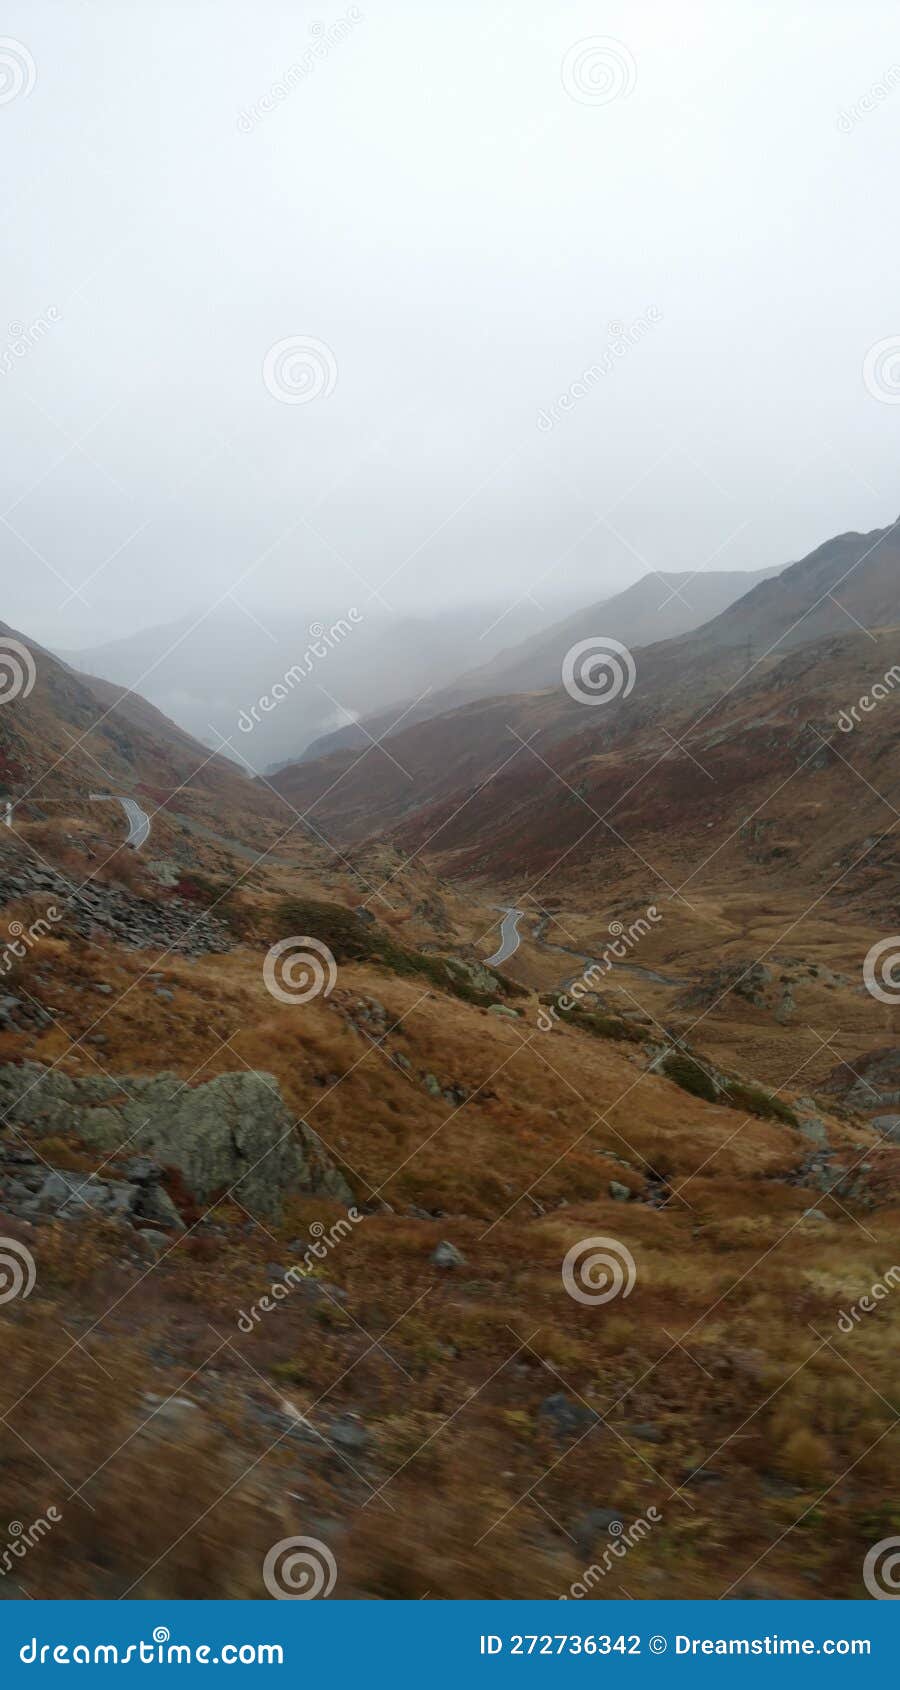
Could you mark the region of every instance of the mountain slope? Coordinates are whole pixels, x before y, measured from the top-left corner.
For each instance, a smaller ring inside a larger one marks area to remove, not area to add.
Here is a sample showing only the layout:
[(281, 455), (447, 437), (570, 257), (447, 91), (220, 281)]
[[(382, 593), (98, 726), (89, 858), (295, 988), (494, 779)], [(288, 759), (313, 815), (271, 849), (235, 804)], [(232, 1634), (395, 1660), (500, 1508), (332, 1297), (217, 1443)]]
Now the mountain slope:
[(875, 628), (894, 625), (900, 618), (900, 521), (866, 534), (851, 532), (833, 538), (772, 580), (762, 582), (703, 629), (705, 644), (723, 646), (748, 644), (757, 653), (777, 645), (783, 648), (822, 639), (831, 633), (846, 633), (853, 627)]
[(229, 815), (236, 821), (280, 813), (275, 800), (228, 759), (210, 753), (144, 699), (70, 667), (24, 635), (0, 623), (0, 661), (11, 640), (30, 652), (34, 668), (34, 684), (11, 697), (0, 707), (0, 792), (25, 816), (41, 815), (46, 804), (65, 807), (83, 804), (92, 790), (111, 791), (150, 800), (148, 809), (163, 804), (198, 816)]
[[(576, 702), (562, 689), (477, 703), (398, 733), (389, 743), (394, 765), (378, 750), (283, 770), (277, 786), (336, 837), (357, 838), (384, 828), (398, 832), (403, 847), (437, 853), (455, 872), (516, 877), (563, 857), (568, 874), (598, 851), (611, 849), (611, 831), (591, 819), (615, 807), (615, 827), (632, 841), (665, 836), (677, 813), (678, 829), (706, 828), (721, 797), (722, 820), (742, 808), (745, 814), (800, 762), (814, 756), (818, 742), (802, 725), (813, 718), (833, 729), (840, 708), (863, 694), (900, 656), (897, 638), (887, 635), (876, 646), (828, 596), (830, 590), (862, 622), (900, 625), (900, 546), (893, 529), (866, 536), (842, 536), (764, 584), (701, 631), (637, 652), (637, 682), (631, 696), (595, 709)], [(865, 758), (889, 755), (889, 715), (877, 718), (861, 749)], [(850, 837), (868, 806), (864, 795), (842, 818)], [(819, 636), (812, 658), (797, 648), (803, 632)], [(823, 786), (823, 801), (837, 802), (837, 788)], [(751, 640), (767, 655), (747, 660)], [(689, 741), (689, 754), (676, 749), (671, 738)]]
[[(461, 674), (451, 685), (434, 691), (403, 718), (406, 726), (456, 709), (474, 700), (557, 686), (564, 656), (576, 642), (602, 633), (633, 648), (676, 637), (701, 626), (778, 572), (777, 568), (750, 572), (667, 573), (653, 572), (607, 600), (597, 601), (517, 644), (507, 644), (492, 660)], [(366, 719), (363, 729), (349, 724), (311, 743), (304, 755), (306, 762), (342, 749), (363, 749), (373, 738), (381, 738), (391, 729), (399, 710)]]

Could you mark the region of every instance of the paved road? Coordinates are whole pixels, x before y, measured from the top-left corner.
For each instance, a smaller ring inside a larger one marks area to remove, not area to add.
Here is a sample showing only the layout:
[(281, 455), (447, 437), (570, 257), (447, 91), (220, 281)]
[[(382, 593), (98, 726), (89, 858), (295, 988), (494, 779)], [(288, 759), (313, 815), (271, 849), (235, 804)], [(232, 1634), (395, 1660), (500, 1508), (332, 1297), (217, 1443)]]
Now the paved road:
[(129, 831), (125, 842), (137, 850), (147, 841), (150, 831), (150, 818), (136, 801), (127, 797), (118, 797), (108, 794), (90, 794), (91, 801), (107, 801), (118, 802), (122, 807), (129, 825)]
[(494, 955), (486, 959), (488, 966), (498, 966), (509, 959), (517, 950), (522, 939), (518, 932), (518, 922), (526, 913), (514, 907), (499, 906), (503, 917), (500, 936), (501, 941), (500, 946)]

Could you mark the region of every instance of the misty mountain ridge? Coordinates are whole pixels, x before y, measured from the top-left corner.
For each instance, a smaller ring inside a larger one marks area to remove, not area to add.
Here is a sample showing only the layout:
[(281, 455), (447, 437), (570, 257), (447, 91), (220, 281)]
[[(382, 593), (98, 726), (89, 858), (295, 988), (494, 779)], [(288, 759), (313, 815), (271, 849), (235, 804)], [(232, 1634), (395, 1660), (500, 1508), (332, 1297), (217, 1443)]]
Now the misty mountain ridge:
[[(756, 571), (650, 572), (620, 592), (582, 608), (516, 644), (507, 644), (489, 661), (461, 673), (449, 687), (434, 690), (402, 719), (405, 726), (436, 716), (481, 698), (537, 691), (559, 685), (563, 657), (576, 642), (601, 634), (638, 649), (698, 628), (766, 580), (779, 574), (781, 566)], [(391, 728), (392, 716), (384, 714), (365, 721), (360, 729), (349, 724), (314, 742), (304, 752), (304, 762), (340, 749), (363, 748), (372, 737), (381, 738)]]
[(309, 741), (357, 719), (394, 706), (396, 716), (410, 699), (453, 680), (473, 650), (494, 652), (511, 637), (526, 638), (556, 613), (525, 602), (519, 606), (475, 604), (430, 615), (389, 617), (382, 607), (365, 602), (364, 594), (359, 604), (320, 614), (258, 614), (225, 604), (206, 616), (189, 616), (95, 648), (58, 654), (71, 666), (141, 693), (200, 742), (252, 767), (257, 774), (301, 755)]

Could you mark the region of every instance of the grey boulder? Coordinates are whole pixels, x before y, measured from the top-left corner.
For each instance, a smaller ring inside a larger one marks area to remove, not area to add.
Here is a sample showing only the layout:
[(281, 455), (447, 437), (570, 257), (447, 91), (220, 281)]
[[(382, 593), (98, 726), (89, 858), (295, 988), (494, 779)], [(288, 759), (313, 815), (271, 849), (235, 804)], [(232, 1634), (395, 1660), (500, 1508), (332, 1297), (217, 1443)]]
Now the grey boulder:
[[(260, 1072), (226, 1073), (196, 1088), (167, 1072), (148, 1078), (73, 1077), (35, 1063), (0, 1066), (0, 1116), (20, 1129), (27, 1139), (70, 1134), (106, 1158), (127, 1147), (164, 1168), (178, 1169), (190, 1193), (203, 1204), (232, 1192), (252, 1215), (278, 1219), (284, 1194), (309, 1193), (352, 1204), (352, 1191), (307, 1123), (293, 1121), (274, 1077)], [(172, 1224), (168, 1212), (147, 1216)], [(147, 1184), (139, 1175), (134, 1184)]]

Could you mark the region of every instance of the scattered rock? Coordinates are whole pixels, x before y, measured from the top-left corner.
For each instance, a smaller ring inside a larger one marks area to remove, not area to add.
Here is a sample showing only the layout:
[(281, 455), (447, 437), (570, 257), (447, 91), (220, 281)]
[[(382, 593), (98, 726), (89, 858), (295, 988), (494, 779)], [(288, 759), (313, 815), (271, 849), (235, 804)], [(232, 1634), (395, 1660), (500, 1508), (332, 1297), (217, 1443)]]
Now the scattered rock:
[(815, 1111), (810, 1099), (798, 1099), (794, 1106), (794, 1111), (797, 1118), (799, 1131), (812, 1143), (822, 1148), (828, 1148), (830, 1143), (828, 1132), (825, 1123)]
[(609, 1194), (614, 1200), (621, 1201), (629, 1201), (632, 1195), (629, 1187), (616, 1180), (609, 1181)]
[(561, 1392), (553, 1395), (542, 1402), (538, 1412), (538, 1419), (556, 1435), (563, 1436), (572, 1436), (583, 1433), (589, 1426), (599, 1422), (600, 1417), (585, 1404)]
[(168, 1234), (155, 1228), (148, 1227), (140, 1230), (136, 1235), (136, 1242), (142, 1254), (152, 1261), (159, 1260), (171, 1246), (172, 1240)]
[(451, 1242), (443, 1241), (437, 1245), (430, 1258), (432, 1264), (442, 1269), (453, 1269), (465, 1265), (465, 1257)]
[[(168, 895), (159, 903), (92, 880), (79, 885), (64, 874), (41, 864), (35, 865), (18, 857), (0, 866), (0, 904), (36, 894), (50, 894), (65, 910), (66, 929), (90, 938), (106, 932), (124, 946), (137, 949), (161, 948), (189, 955), (229, 951), (235, 943), (227, 924), (180, 897)], [(104, 982), (96, 988), (103, 995), (111, 995), (114, 987)]]
[(330, 1442), (347, 1451), (358, 1453), (362, 1453), (368, 1449), (372, 1442), (371, 1434), (355, 1415), (346, 1415), (335, 1420), (328, 1426), (326, 1434)]

